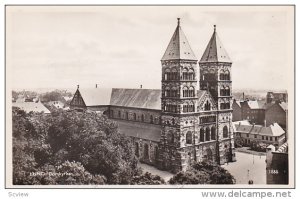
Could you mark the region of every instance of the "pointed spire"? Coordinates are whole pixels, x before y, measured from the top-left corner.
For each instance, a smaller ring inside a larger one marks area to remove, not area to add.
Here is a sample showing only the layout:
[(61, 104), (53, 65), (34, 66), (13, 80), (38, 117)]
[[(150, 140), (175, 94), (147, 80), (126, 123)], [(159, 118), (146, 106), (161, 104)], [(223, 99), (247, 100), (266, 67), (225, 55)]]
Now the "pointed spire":
[(189, 60), (197, 60), (197, 59), (194, 54), (185, 35), (182, 30), (180, 24), (180, 18), (177, 18), (177, 26), (173, 35), (165, 52), (161, 60), (174, 60), (178, 59)]
[(214, 25), (214, 31), (212, 36), (201, 59), (200, 58), (200, 62), (227, 62), (231, 63), (232, 62), (226, 51), (221, 42), (217, 34), (216, 29), (216, 25)]

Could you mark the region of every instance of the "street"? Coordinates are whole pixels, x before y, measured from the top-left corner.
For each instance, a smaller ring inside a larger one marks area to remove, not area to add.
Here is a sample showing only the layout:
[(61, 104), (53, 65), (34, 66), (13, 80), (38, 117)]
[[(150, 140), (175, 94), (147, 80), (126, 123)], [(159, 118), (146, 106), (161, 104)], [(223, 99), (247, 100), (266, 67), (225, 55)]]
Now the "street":
[(237, 161), (235, 162), (223, 165), (222, 167), (226, 169), (234, 176), (236, 180), (236, 184), (248, 184), (248, 180), (253, 180), (254, 185), (255, 184), (266, 184), (266, 165), (265, 161), (266, 157), (265, 155), (260, 155), (262, 156), (250, 154), (239, 152), (235, 152)]

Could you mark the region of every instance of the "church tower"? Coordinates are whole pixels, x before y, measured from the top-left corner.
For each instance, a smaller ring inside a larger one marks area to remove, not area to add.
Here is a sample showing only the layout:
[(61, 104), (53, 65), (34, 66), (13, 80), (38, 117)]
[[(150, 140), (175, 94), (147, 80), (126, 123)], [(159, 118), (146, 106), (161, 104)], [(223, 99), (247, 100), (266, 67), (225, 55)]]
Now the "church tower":
[(197, 103), (197, 85), (198, 81), (197, 64), (197, 59), (194, 54), (185, 35), (182, 30), (180, 23), (180, 18), (178, 18), (177, 27), (161, 60), (162, 68), (161, 106), (162, 114), (162, 125), (161, 142), (160, 167), (163, 169), (175, 172), (182, 170), (182, 162), (185, 157), (186, 151), (184, 151), (184, 146), (193, 144), (195, 135), (195, 131), (196, 119), (195, 114)]
[(210, 40), (202, 57), (199, 62), (200, 70), (200, 79), (199, 83), (202, 90), (209, 90), (216, 103), (218, 111), (217, 118), (218, 131), (219, 155), (218, 154), (220, 164), (230, 161), (235, 161), (235, 156), (233, 152), (234, 145), (232, 123), (232, 91), (231, 68), (232, 62), (220, 40), (217, 34), (216, 27), (214, 24), (214, 31)]

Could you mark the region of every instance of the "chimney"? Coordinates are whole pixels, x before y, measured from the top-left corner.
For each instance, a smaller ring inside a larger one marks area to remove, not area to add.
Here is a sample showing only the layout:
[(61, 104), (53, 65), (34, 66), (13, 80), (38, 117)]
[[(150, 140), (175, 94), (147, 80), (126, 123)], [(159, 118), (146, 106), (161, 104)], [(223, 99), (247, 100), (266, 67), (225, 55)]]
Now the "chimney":
[(141, 90), (143, 86), (141, 84), (140, 86)]
[(96, 89), (98, 86), (98, 84), (96, 84), (95, 87)]
[(243, 102), (245, 99), (245, 95), (243, 91)]

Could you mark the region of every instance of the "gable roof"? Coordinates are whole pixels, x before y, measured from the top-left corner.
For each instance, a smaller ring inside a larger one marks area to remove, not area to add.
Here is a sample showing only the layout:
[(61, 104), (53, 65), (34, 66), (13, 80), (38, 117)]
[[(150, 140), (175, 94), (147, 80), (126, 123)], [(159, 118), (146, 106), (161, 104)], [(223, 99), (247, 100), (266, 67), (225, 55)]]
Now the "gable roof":
[(219, 38), (216, 31), (216, 27), (214, 24), (214, 31), (212, 36), (200, 60), (200, 62), (227, 62), (231, 63), (232, 62), (229, 56)]
[(262, 101), (252, 100), (250, 101), (241, 101), (237, 104), (241, 106), (242, 106), (246, 104), (248, 105), (250, 109), (267, 109), (270, 105), (265, 103), (265, 101)]
[(120, 106), (138, 108), (161, 110), (161, 90), (157, 89), (121, 89), (113, 88), (110, 101), (110, 105)]
[(235, 124), (235, 130), (238, 132), (248, 133), (253, 134), (257, 134), (269, 136), (280, 136), (284, 134), (286, 132), (276, 123), (274, 123), (267, 127), (266, 127), (258, 125), (251, 125)]
[(105, 105), (109, 105), (111, 96), (112, 90), (111, 88), (83, 88), (85, 89), (79, 88), (81, 89), (78, 89), (84, 101), (86, 106), (94, 106)]
[(176, 59), (193, 60), (197, 60), (193, 51), (191, 48), (187, 39), (181, 28), (180, 23), (180, 18), (178, 18), (178, 24), (172, 37), (164, 54), (161, 60), (172, 60)]
[(288, 103), (284, 102), (282, 102), (278, 104), (284, 111), (287, 111), (288, 109)]
[(23, 110), (27, 113), (32, 112), (30, 111), (35, 112), (39, 112), (50, 113), (50, 111), (40, 102), (14, 102), (16, 103), (12, 103), (13, 108), (14, 107), (17, 107)]
[[(114, 88), (110, 89), (104, 88), (92, 88), (90, 89), (79, 89), (77, 90), (80, 94), (86, 106), (106, 106), (108, 105), (125, 107), (136, 108), (148, 109), (155, 110), (161, 110), (161, 89), (134, 89)], [(214, 102), (213, 98), (212, 98), (210, 93), (206, 90), (197, 90), (197, 95), (199, 100), (204, 100), (205, 96), (209, 96), (212, 100)], [(216, 108), (214, 103), (212, 108)]]

